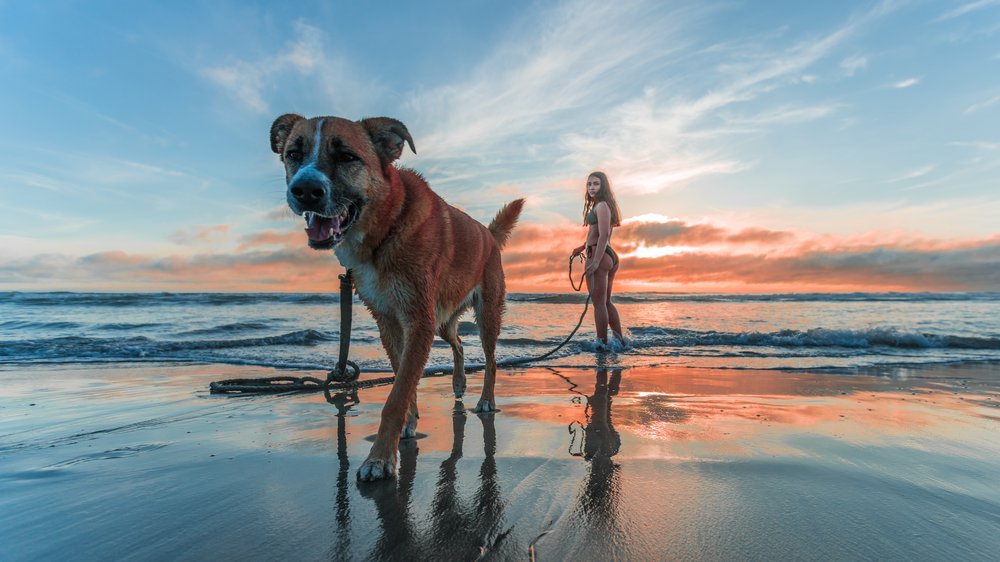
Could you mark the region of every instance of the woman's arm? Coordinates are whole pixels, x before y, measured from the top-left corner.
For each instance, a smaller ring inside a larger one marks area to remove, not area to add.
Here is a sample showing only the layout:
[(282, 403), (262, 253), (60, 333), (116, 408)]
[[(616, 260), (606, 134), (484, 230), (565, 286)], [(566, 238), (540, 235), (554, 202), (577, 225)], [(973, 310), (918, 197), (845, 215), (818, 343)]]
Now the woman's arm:
[(592, 259), (587, 263), (586, 274), (592, 274), (598, 267), (606, 251), (610, 236), (611, 230), (611, 215), (610, 208), (606, 202), (601, 201), (595, 206), (595, 210), (598, 220), (598, 227), (599, 235), (595, 250)]

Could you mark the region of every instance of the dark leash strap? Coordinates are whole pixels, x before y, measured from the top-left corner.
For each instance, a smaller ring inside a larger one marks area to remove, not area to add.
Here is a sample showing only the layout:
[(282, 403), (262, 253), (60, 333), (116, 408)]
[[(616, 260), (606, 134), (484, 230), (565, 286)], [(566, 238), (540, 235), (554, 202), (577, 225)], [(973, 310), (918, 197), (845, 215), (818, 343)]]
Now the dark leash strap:
[(350, 346), (352, 323), (353, 281), (352, 272), (348, 269), (346, 273), (339, 275), (340, 287), (341, 323), (339, 357), (336, 369), (329, 372), (325, 381), (312, 377), (290, 377), (286, 376), (252, 379), (231, 379), (210, 383), (210, 393), (215, 394), (248, 394), (323, 391), (327, 399), (331, 399), (331, 390), (336, 391), (385, 383), (384, 378), (359, 384), (360, 368), (356, 363), (348, 359)]
[[(340, 283), (340, 297), (341, 319), (340, 342), (339, 358), (336, 370), (329, 372), (327, 382), (348, 382), (357, 380), (360, 374), (360, 370), (357, 364), (348, 359), (350, 346), (352, 325), (353, 283), (352, 271), (348, 269), (346, 273), (339, 275)], [(353, 373), (347, 373), (348, 366), (352, 369)]]
[(344, 274), (339, 275), (340, 283), (340, 298), (341, 320), (339, 359), (336, 370), (329, 372), (323, 387), (324, 393), (327, 399), (331, 399), (330, 390), (333, 385), (340, 385), (355, 383), (360, 375), (360, 368), (356, 363), (348, 359), (350, 347), (352, 324), (353, 284), (352, 270), (348, 269)]
[(573, 277), (572, 273), (573, 263), (575, 257), (579, 257), (581, 262), (585, 264), (586, 260), (582, 253), (575, 256), (571, 256), (569, 259), (569, 269), (568, 273), (570, 282), (575, 291), (579, 292), (582, 289), (586, 271), (581, 276), (579, 286), (575, 283)]
[[(569, 342), (574, 336), (582, 324), (587, 312), (591, 298), (591, 295), (588, 293), (583, 311), (577, 324), (570, 333), (558, 346), (546, 353), (540, 356), (528, 358), (521, 360), (517, 360), (517, 363), (526, 363), (538, 361), (547, 358), (555, 353)], [(569, 277), (571, 285), (578, 293), (583, 287), (585, 272), (581, 275), (579, 287), (573, 282), (572, 269), (574, 257), (571, 256), (569, 262)], [(585, 258), (580, 254), (581, 261), (585, 263)]]

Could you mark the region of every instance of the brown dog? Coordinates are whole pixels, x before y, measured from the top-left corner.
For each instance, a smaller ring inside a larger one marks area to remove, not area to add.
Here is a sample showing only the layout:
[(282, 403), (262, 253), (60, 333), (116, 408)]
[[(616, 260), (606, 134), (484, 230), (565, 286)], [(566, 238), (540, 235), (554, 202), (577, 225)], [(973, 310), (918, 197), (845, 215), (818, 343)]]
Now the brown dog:
[(525, 200), (519, 198), (503, 207), (487, 228), (436, 195), (417, 172), (393, 165), (407, 142), (414, 153), (413, 140), (403, 123), (389, 118), (370, 118), (355, 122), (335, 117), (306, 118), (289, 113), (274, 120), (270, 135), (271, 149), (281, 157), (286, 171), (288, 206), (307, 221), (308, 244), (315, 249), (332, 249), (342, 265), (352, 270), (357, 292), (374, 317), (396, 378), (383, 409), (378, 433), (368, 457), (358, 471), (358, 479), (368, 481), (394, 476), (399, 438), (414, 438), (417, 421), (416, 390), (436, 333), (451, 345), (454, 357), (453, 388), (457, 399), (465, 392), (464, 353), (456, 328), (460, 315), (473, 307), (486, 359), (482, 394), (475, 411), (479, 413), (495, 411), (494, 387), (496, 372), (495, 349), (504, 308), (505, 286), (500, 251), (515, 225)]

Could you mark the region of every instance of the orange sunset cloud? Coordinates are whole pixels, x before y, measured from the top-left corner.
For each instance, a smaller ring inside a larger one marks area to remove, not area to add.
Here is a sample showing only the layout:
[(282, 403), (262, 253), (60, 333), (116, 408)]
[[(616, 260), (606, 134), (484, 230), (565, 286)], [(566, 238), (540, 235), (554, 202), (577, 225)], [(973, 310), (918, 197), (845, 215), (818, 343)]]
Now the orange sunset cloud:
[[(935, 240), (901, 236), (890, 237), (873, 234), (844, 238), (755, 227), (730, 228), (722, 225), (671, 218), (649, 217), (626, 220), (613, 234), (613, 244), (623, 258), (616, 282), (618, 292), (687, 291), (769, 292), (930, 291), (995, 290), (1000, 284), (1000, 237), (957, 241)], [(337, 274), (343, 270), (332, 254), (309, 250), (299, 229), (264, 231), (241, 238), (231, 251), (155, 256), (108, 251), (77, 258), (47, 254), (6, 262), (0, 268), (9, 278), (46, 279), (57, 284), (104, 290), (135, 290), (323, 292), (337, 289)], [(585, 237), (584, 227), (567, 223), (552, 225), (525, 223), (518, 226), (503, 255), (510, 292), (569, 292), (568, 255)], [(228, 227), (219, 225), (194, 232), (229, 233)], [(574, 272), (579, 275), (583, 267), (577, 262)]]

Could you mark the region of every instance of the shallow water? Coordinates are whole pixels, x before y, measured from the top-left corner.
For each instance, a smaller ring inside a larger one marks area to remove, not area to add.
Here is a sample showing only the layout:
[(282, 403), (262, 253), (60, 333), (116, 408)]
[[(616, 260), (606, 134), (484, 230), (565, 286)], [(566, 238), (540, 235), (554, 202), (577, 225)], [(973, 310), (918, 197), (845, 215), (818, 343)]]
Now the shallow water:
[[(629, 350), (597, 358), (604, 363), (626, 366), (678, 365), (717, 368), (790, 369), (855, 368), (876, 365), (926, 364), (1000, 359), (1000, 293), (859, 293), (842, 295), (763, 295), (627, 294), (615, 298), (629, 337)], [(121, 294), (0, 292), (0, 363), (199, 361), (279, 367), (323, 369), (334, 365), (339, 351), (340, 313), (337, 294)], [(585, 301), (580, 294), (510, 294), (498, 352), (500, 358), (540, 356), (564, 340), (580, 319)], [(373, 321), (361, 303), (355, 303), (350, 357), (369, 373), (390, 369)], [(568, 345), (544, 362), (549, 366), (582, 366), (595, 364), (593, 320), (589, 310), (580, 331)], [(472, 317), (465, 318), (460, 328), (469, 364), (484, 361)], [(436, 341), (429, 365), (450, 365), (451, 351), (443, 341)]]

